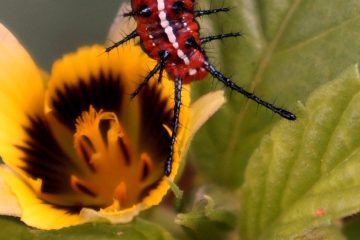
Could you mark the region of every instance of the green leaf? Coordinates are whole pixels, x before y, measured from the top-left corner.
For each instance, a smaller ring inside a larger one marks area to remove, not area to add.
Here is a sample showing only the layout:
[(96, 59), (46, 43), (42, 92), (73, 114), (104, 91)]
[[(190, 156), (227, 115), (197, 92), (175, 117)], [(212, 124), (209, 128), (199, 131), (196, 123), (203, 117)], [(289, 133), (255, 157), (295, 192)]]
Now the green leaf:
[(11, 217), (7, 217), (1, 216), (0, 219), (0, 224), (1, 228), (0, 235), (0, 239), (15, 240), (30, 240), (35, 239), (34, 235), (32, 234), (31, 229), (27, 227), (16, 218)]
[(300, 236), (295, 237), (294, 239), (297, 240), (345, 240), (346, 238), (342, 233), (339, 228), (338, 228), (334, 226), (330, 226), (332, 227), (327, 227), (312, 229), (309, 231)]
[(213, 199), (209, 196), (205, 195), (203, 199), (201, 199), (195, 203), (193, 209), (188, 213), (178, 214), (175, 220), (176, 223), (182, 225), (191, 238), (192, 239), (209, 239), (207, 240), (216, 239), (225, 239), (230, 230), (234, 229), (236, 224), (236, 216), (231, 212), (227, 210), (216, 207)]
[(334, 81), (325, 84), (311, 94), (305, 106), (300, 106), (298, 111), (299, 117), (296, 122), (290, 122), (283, 120), (276, 125), (270, 133), (263, 138), (260, 145), (251, 157), (245, 176), (241, 201), (241, 220), (240, 226), (243, 239), (289, 239), (306, 234), (313, 229), (331, 226), (339, 219), (360, 212), (360, 83), (360, 79), (357, 65), (349, 68)]
[(32, 229), (26, 226), (16, 219), (8, 217), (1, 217), (0, 222), (1, 230), (0, 235), (0, 239), (15, 240), (49, 240), (47, 239), (56, 240), (111, 240), (116, 240), (120, 239), (125, 240), (131, 240), (135, 239), (140, 240), (171, 240), (173, 239), (169, 233), (159, 226), (138, 218), (133, 222), (129, 224), (124, 224), (114, 225), (102, 223), (92, 224), (86, 224), (54, 231), (44, 231)]
[[(221, 67), (222, 71), (240, 85), (249, 91), (253, 91), (265, 100), (273, 102), (299, 115), (295, 105), (298, 100), (305, 101), (313, 89), (334, 78), (346, 67), (359, 61), (360, 51), (359, 31), (360, 27), (360, 0), (256, 0), (230, 0), (225, 4), (232, 7), (230, 14), (220, 14), (208, 17), (213, 20), (215, 27), (214, 33), (240, 31), (244, 34), (243, 38), (222, 40), (218, 53), (222, 55), (222, 66), (218, 65), (219, 59), (212, 57), (215, 52), (211, 44), (209, 48), (210, 61)], [(192, 146), (191, 157), (195, 162), (199, 170), (215, 182), (224, 186), (233, 187), (240, 186), (243, 180), (243, 174), (249, 158), (264, 135), (269, 132), (274, 123), (278, 121), (279, 117), (251, 102), (247, 101), (237, 93), (233, 92), (229, 101), (221, 111), (214, 116), (198, 134)], [(210, 80), (205, 80), (194, 84), (198, 95), (212, 90)]]

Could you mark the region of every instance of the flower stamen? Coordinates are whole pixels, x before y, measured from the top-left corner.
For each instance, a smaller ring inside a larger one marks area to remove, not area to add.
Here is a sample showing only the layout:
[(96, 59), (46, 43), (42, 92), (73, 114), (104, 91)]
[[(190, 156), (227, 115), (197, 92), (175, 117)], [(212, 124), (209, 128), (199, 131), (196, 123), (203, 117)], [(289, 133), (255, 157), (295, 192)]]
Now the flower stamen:
[(89, 182), (84, 181), (73, 175), (71, 177), (71, 185), (72, 189), (79, 193), (82, 193), (87, 195), (93, 198), (95, 198), (97, 197), (97, 193), (96, 186), (90, 186), (93, 185)]
[(125, 183), (123, 182), (122, 182), (116, 187), (114, 195), (115, 200), (117, 200), (120, 206), (119, 205), (120, 209), (125, 203), (127, 198), (127, 188)]
[(142, 167), (142, 174), (140, 180), (142, 182), (146, 180), (149, 175), (149, 173), (153, 171), (154, 165), (154, 164), (150, 156), (146, 153), (142, 153), (140, 158)]
[(130, 146), (129, 145), (126, 141), (125, 143), (125, 139), (121, 137), (118, 137), (117, 142), (118, 146), (121, 151), (125, 165), (128, 166), (130, 165), (131, 157), (131, 153), (129, 151)]
[(84, 135), (80, 137), (77, 142), (77, 147), (80, 158), (84, 161), (91, 170), (93, 172), (95, 172), (95, 168), (93, 164), (91, 159), (95, 154), (96, 152), (94, 147), (90, 139), (85, 135)]
[(141, 201), (143, 192), (151, 183), (157, 182), (161, 174), (162, 168), (156, 169), (159, 164), (155, 164), (149, 152), (145, 151), (138, 153), (133, 149), (131, 142), (115, 113), (102, 111), (97, 111), (91, 106), (88, 111), (83, 113), (76, 121), (76, 132), (74, 136), (74, 144), (80, 160), (80, 165), (86, 165), (88, 170), (82, 170), (79, 172), (71, 175), (71, 187), (76, 193), (80, 194), (79, 198), (88, 205), (106, 208), (113, 206), (116, 201), (120, 208), (129, 207)]

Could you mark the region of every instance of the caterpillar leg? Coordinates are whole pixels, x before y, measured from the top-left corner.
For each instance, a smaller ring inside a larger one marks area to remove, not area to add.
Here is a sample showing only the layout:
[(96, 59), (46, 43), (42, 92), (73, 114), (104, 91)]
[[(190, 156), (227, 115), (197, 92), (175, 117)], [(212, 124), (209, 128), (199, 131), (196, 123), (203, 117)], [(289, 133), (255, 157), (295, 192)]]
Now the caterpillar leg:
[(160, 84), (162, 82), (163, 72), (165, 67), (164, 64), (161, 64), (159, 74), (158, 83)]
[(149, 73), (145, 78), (138, 86), (130, 96), (131, 96), (131, 100), (132, 99), (138, 95), (141, 91), (147, 84), (150, 79), (159, 71), (160, 71), (159, 75), (158, 82), (161, 82), (164, 68), (165, 66), (166, 60), (169, 58), (170, 54), (168, 51), (160, 51), (159, 53), (160, 61)]
[(174, 112), (173, 123), (172, 127), (171, 140), (169, 147), (168, 157), (165, 163), (165, 175), (168, 176), (171, 174), (173, 160), (174, 146), (176, 139), (177, 132), (179, 124), (179, 120), (181, 104), (182, 79), (180, 78), (175, 78), (175, 90), (174, 101), (175, 99)]
[(201, 44), (205, 44), (212, 41), (217, 40), (221, 40), (225, 38), (234, 37), (239, 37), (243, 35), (239, 32), (235, 32), (233, 33), (228, 33), (216, 35), (204, 37), (199, 40), (201, 40)]
[(121, 40), (115, 43), (111, 46), (106, 48), (105, 51), (105, 52), (109, 52), (115, 48), (116, 48), (121, 45), (130, 40), (138, 36), (137, 32), (136, 31), (135, 29), (133, 32), (126, 36)]
[(226, 77), (214, 67), (214, 66), (207, 62), (205, 62), (204, 65), (205, 69), (214, 77), (222, 82), (226, 86), (233, 90), (234, 90), (239, 93), (261, 105), (265, 107), (284, 118), (290, 120), (296, 120), (296, 116), (292, 113), (284, 109), (275, 106), (267, 102), (256, 96), (256, 95), (245, 90), (241, 87), (237, 85), (230, 79)]
[(131, 99), (135, 98), (147, 84), (150, 79), (159, 71), (161, 67), (161, 63), (158, 63), (149, 73), (144, 79), (130, 95)]
[(213, 14), (221, 12), (226, 12), (230, 11), (230, 8), (226, 7), (222, 7), (224, 8), (211, 9), (207, 10), (195, 10), (194, 12), (194, 16), (197, 17)]

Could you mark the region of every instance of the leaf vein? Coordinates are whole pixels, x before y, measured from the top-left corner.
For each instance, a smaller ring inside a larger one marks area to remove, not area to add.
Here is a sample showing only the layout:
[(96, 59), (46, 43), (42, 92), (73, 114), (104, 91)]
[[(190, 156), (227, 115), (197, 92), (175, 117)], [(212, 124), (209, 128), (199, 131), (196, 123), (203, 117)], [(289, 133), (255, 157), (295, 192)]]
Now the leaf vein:
[[(326, 36), (345, 26), (352, 23), (360, 18), (360, 15), (357, 16), (346, 20), (334, 26), (323, 31), (319, 32), (312, 36), (295, 43), (289, 47), (280, 50), (276, 53), (277, 55), (284, 54), (288, 52), (296, 50), (305, 46), (312, 43), (312, 42), (317, 41)], [(354, 32), (355, 34), (357, 33), (355, 32)]]
[[(282, 209), (282, 213), (275, 218), (273, 222), (273, 223), (277, 222), (283, 217), (285, 212), (287, 212), (291, 209), (299, 202), (305, 197), (309, 194), (319, 180), (323, 178), (326, 174), (322, 174), (307, 190), (306, 192), (305, 192), (296, 200), (290, 205), (286, 208), (288, 210)], [(357, 94), (353, 94), (355, 95), (351, 99), (350, 97), (348, 104), (344, 105), (347, 106), (343, 108), (341, 113), (339, 116), (336, 126), (330, 135), (329, 140), (326, 147), (324, 149), (324, 153), (328, 149), (330, 141), (330, 139), (332, 139), (335, 132), (338, 127), (339, 123), (343, 117), (345, 112), (346, 112), (347, 107), (355, 96)], [(287, 176), (291, 176), (294, 169), (295, 162), (298, 160), (298, 156), (295, 161), (293, 163), (290, 172)], [(283, 191), (284, 193), (288, 185), (290, 177), (287, 177), (285, 186)], [(299, 149), (303, 148), (304, 133), (302, 136), (302, 143)], [(355, 150), (351, 152), (348, 156), (348, 157), (355, 153), (355, 152), (359, 150), (360, 149), (355, 149)], [(331, 170), (331, 171), (337, 166), (344, 162), (345, 161), (342, 161), (338, 163)], [(285, 201), (284, 196), (285, 195), (281, 193), (282, 197), (281, 203)], [(303, 133), (307, 132), (306, 131), (305, 129)], [(301, 151), (297, 152), (300, 153)], [(324, 154), (323, 152), (322, 157)]]
[(264, 198), (266, 195), (268, 189), (267, 188), (268, 179), (270, 174), (270, 170), (273, 163), (275, 153), (274, 149), (275, 147), (273, 143), (272, 142), (273, 147), (270, 149), (272, 149), (271, 153), (270, 162), (269, 161), (268, 166), (266, 169), (266, 175), (264, 178), (264, 186), (263, 190), (261, 194), (262, 195), (260, 199), (259, 207), (259, 211), (257, 215), (258, 224), (255, 226), (260, 227), (261, 223), (262, 212), (263, 212), (265, 200)]
[[(287, 27), (289, 22), (296, 11), (302, 0), (294, 0), (292, 4), (289, 8), (288, 12), (281, 23), (274, 37), (271, 41), (267, 46), (265, 50), (263, 55), (260, 60), (251, 85), (249, 91), (253, 92), (258, 84), (262, 81), (262, 77), (272, 57), (274, 51), (278, 43), (281, 38)], [(241, 124), (248, 110), (249, 106), (249, 100), (247, 100), (244, 106), (236, 116), (235, 118), (233, 131), (230, 137), (229, 143), (224, 155), (224, 161), (227, 162), (231, 159), (231, 153), (236, 146), (237, 141)]]
[[(333, 137), (343, 116), (347, 108), (345, 107), (349, 105), (349, 104), (353, 98), (350, 98), (348, 102), (342, 110), (341, 114), (339, 115), (336, 121), (335, 126), (332, 130), (329, 136), (326, 147), (324, 147), (323, 151), (320, 158), (318, 159), (322, 159), (322, 158), (329, 146), (330, 142), (330, 141)], [(288, 176), (289, 176), (286, 180), (285, 186), (282, 193), (283, 193), (286, 191), (289, 184), (290, 176), (292, 176), (295, 169), (294, 167), (296, 163), (299, 159), (299, 155), (297, 155), (297, 157), (293, 163), (289, 172)], [(303, 142), (305, 133), (307, 132), (306, 130), (310, 125), (308, 124), (306, 129), (305, 130), (304, 128), (304, 133), (302, 136), (302, 143), (300, 149), (303, 149), (304, 145)], [(284, 204), (285, 200), (284, 197), (286, 196), (283, 194), (281, 194), (282, 198), (281, 202)], [(320, 165), (321, 168), (322, 166), (322, 161), (319, 161)], [(306, 191), (306, 192), (301, 195), (303, 196), (309, 191)], [(310, 123), (311, 121), (309, 118), (308, 122)], [(321, 176), (317, 179), (317, 180), (321, 178)], [(314, 182), (315, 185), (316, 181), (316, 179)], [(297, 152), (300, 153), (301, 151)], [(310, 187), (309, 190), (311, 187), (310, 185)]]

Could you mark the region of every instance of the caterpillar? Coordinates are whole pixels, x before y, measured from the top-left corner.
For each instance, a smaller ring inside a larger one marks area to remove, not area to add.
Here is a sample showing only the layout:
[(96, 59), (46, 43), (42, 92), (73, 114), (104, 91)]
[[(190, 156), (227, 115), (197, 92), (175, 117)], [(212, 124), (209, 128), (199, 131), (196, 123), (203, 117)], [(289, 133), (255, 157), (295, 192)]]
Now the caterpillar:
[(170, 78), (174, 81), (175, 102), (174, 107), (174, 113), (170, 145), (167, 159), (165, 163), (164, 172), (166, 176), (170, 175), (172, 167), (174, 145), (179, 124), (179, 117), (181, 105), (181, 97), (182, 85), (190, 83), (193, 81), (203, 79), (209, 74), (221, 82), (227, 87), (239, 93), (261, 105), (284, 118), (290, 120), (295, 120), (296, 116), (292, 113), (263, 100), (254, 94), (239, 86), (219, 71), (215, 66), (210, 63), (202, 45), (212, 41), (232, 37), (239, 37), (242, 33), (234, 32), (204, 37), (200, 37), (199, 30), (199, 25), (196, 19), (198, 17), (223, 12), (227, 12), (231, 9), (225, 7), (206, 10), (196, 10), (194, 7), (194, 0), (131, 0), (132, 10), (124, 14), (125, 17), (133, 17), (136, 21), (137, 25), (136, 29), (122, 39), (104, 50), (108, 52), (132, 39), (139, 37), (141, 46), (148, 55), (158, 61), (155, 66), (138, 86), (131, 95), (131, 99), (135, 97), (155, 74), (159, 73), (158, 81), (160, 82), (165, 70)]

